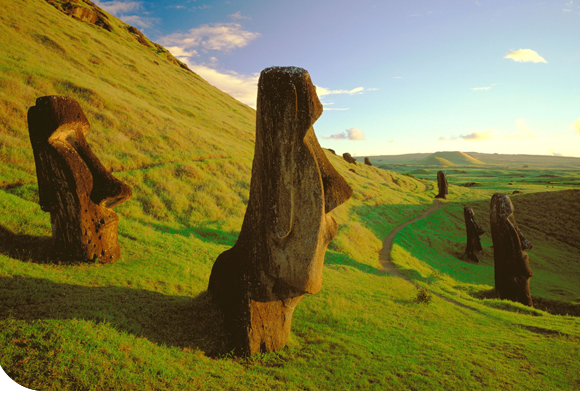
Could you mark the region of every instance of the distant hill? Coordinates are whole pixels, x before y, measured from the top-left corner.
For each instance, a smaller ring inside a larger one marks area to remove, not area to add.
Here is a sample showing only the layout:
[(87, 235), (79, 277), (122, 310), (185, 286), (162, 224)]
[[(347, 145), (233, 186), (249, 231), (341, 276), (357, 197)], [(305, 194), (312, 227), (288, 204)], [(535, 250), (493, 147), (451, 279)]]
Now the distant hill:
[(485, 163), (465, 153), (458, 151), (454, 151), (452, 152), (437, 152), (423, 159), (417, 160), (413, 163), (421, 165), (436, 165), (449, 166), (464, 165), (485, 164)]

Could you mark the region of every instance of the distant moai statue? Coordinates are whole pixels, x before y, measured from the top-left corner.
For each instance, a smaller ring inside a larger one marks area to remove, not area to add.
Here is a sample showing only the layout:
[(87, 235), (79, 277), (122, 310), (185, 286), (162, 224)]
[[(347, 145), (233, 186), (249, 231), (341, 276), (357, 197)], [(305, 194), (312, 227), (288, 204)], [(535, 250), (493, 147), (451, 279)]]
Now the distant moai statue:
[(372, 166), (372, 164), (369, 159), (370, 158), (366, 157), (364, 159), (364, 163), (369, 166)]
[(42, 210), (51, 214), (53, 256), (60, 260), (73, 261), (86, 261), (98, 259), (100, 263), (113, 263), (121, 257), (117, 231), (119, 218), (111, 209), (131, 198), (131, 188), (115, 178), (101, 163), (92, 151), (86, 141), (85, 136), (91, 127), (77, 100), (59, 96), (48, 96), (38, 98), (35, 105), (28, 110), (28, 127), (35, 160), (39, 192), (39, 203)]
[(331, 149), (332, 148), (328, 148), (326, 149), (332, 153), (332, 154), (336, 155), (336, 154), (335, 150)]
[(446, 195), (448, 194), (448, 185), (445, 172), (443, 171), (438, 171), (437, 176), (438, 189), (439, 193), (434, 197), (437, 199), (446, 199)]
[(343, 159), (349, 163), (354, 164), (356, 165), (357, 163), (356, 159), (353, 158), (350, 153), (343, 153)]
[(466, 226), (467, 242), (465, 251), (467, 258), (475, 262), (479, 262), (478, 254), (482, 249), (480, 240), (480, 236), (486, 232), (478, 224), (475, 220), (475, 216), (473, 210), (468, 207), (464, 207), (464, 217)]
[(221, 254), (215, 262), (210, 277), (208, 290), (223, 312), (225, 327), (229, 334), (233, 349), (239, 354), (251, 354), (261, 351), (273, 351), (283, 348), (289, 340), (293, 310), (305, 293), (316, 294), (321, 288), (323, 263), (327, 245), (337, 234), (337, 224), (329, 212), (352, 197), (352, 189), (328, 161), (315, 136), (313, 124), (322, 113), (323, 109), (307, 71), (297, 67), (271, 67), (262, 71), (258, 85), (255, 154), (253, 162), (249, 201), (239, 238), (234, 247)]
[(526, 251), (532, 249), (533, 245), (523, 236), (513, 216), (514, 208), (510, 198), (504, 194), (497, 193), (492, 196), (490, 215), (491, 229), (494, 252), (495, 286), (500, 298), (509, 300), (533, 307), (529, 284), (530, 279), (533, 275), (529, 262), (529, 258)]

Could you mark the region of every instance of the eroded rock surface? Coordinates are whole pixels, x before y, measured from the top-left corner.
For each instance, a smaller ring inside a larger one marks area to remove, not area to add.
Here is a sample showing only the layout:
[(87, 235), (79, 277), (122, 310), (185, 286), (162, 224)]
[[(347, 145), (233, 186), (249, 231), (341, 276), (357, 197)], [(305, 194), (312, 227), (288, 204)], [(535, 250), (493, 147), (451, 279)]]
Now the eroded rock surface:
[(343, 153), (343, 159), (348, 162), (356, 165), (357, 163), (356, 159), (353, 158), (350, 153)]
[(78, 20), (96, 25), (109, 31), (113, 30), (106, 14), (97, 6), (89, 0), (73, 0), (67, 1), (45, 0), (50, 4), (64, 13)]
[(507, 195), (497, 193), (492, 196), (490, 214), (491, 229), (494, 252), (495, 286), (500, 298), (509, 300), (533, 307), (529, 284), (530, 279), (533, 275), (529, 262), (529, 258), (526, 251), (532, 249), (533, 245), (523, 236), (513, 216), (514, 210), (513, 204)]
[(446, 195), (448, 195), (448, 185), (445, 172), (443, 171), (438, 171), (437, 175), (438, 193), (435, 197), (437, 199), (446, 199)]
[(293, 67), (273, 67), (263, 70), (259, 79), (256, 124), (256, 141), (248, 206), (237, 243), (219, 256), (213, 266), (208, 290), (223, 312), (225, 326), (230, 336), (232, 346), (238, 354), (252, 354), (259, 351), (271, 351), (283, 348), (289, 339), (293, 310), (305, 293), (315, 294), (321, 289), (323, 261), (327, 245), (337, 234), (337, 224), (329, 212), (352, 197), (352, 189), (330, 163), (317, 140), (312, 126), (322, 113), (322, 107), (307, 71)]
[(467, 242), (466, 247), (466, 254), (467, 258), (475, 262), (479, 262), (478, 256), (480, 251), (482, 251), (480, 236), (486, 232), (479, 226), (480, 225), (476, 222), (474, 213), (472, 209), (468, 207), (464, 207), (464, 216), (466, 227)]
[(111, 209), (131, 198), (131, 189), (108, 172), (91, 150), (85, 139), (90, 127), (89, 123), (80, 106), (76, 100), (59, 96), (38, 97), (35, 105), (28, 110), (28, 122), (30, 138), (34, 154), (39, 188), (39, 202), (42, 210), (51, 214), (52, 234), (54, 257), (61, 260), (85, 261), (98, 259), (100, 263), (110, 263), (119, 259), (120, 253), (117, 232), (119, 218)]

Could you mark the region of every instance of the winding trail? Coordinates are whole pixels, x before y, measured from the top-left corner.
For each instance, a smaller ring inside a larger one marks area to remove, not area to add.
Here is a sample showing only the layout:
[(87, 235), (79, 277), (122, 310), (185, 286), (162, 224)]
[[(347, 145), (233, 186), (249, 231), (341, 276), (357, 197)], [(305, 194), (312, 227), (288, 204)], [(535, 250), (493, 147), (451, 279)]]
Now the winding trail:
[(390, 256), (395, 236), (404, 228), (411, 224), (432, 214), (443, 207), (443, 204), (438, 200), (434, 200), (433, 205), (422, 213), (417, 217), (402, 224), (393, 229), (385, 239), (383, 242), (383, 246), (379, 254), (379, 261), (382, 266), (382, 270), (398, 277), (412, 282), (412, 280), (402, 274), (392, 261)]

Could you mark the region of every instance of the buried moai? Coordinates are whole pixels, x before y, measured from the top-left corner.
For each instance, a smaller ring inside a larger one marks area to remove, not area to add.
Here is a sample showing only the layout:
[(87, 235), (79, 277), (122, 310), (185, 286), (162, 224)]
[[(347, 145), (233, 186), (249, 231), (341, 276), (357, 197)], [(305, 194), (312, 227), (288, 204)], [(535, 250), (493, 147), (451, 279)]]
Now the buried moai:
[(256, 121), (256, 140), (248, 205), (237, 243), (218, 257), (211, 272), (208, 290), (224, 314), (224, 324), (230, 338), (232, 348), (236, 353), (248, 355), (261, 351), (271, 351), (283, 348), (289, 340), (293, 310), (305, 293), (316, 294), (321, 288), (323, 263), (327, 245), (337, 234), (337, 224), (329, 212), (352, 197), (352, 189), (329, 162), (317, 140), (312, 126), (322, 113), (322, 107), (307, 71), (293, 67), (271, 67), (262, 71), (258, 85), (258, 97)]
[(39, 203), (42, 210), (51, 214), (53, 258), (65, 261), (82, 261), (97, 260), (102, 263), (116, 262), (120, 257), (117, 229), (120, 218), (111, 209), (131, 198), (131, 189), (108, 172), (91, 150), (85, 139), (90, 127), (89, 123), (80, 106), (76, 100), (59, 96), (47, 96), (38, 98), (35, 105), (28, 110), (28, 127), (35, 160), (39, 194)]
[(369, 166), (372, 166), (372, 164), (369, 159), (370, 158), (366, 157), (364, 159), (364, 163)]
[(467, 241), (465, 253), (467, 258), (475, 262), (479, 262), (478, 255), (482, 248), (480, 240), (480, 236), (486, 232), (478, 224), (475, 220), (475, 216), (473, 210), (468, 207), (464, 207), (464, 216), (466, 227)]
[(513, 216), (514, 208), (510, 199), (507, 195), (497, 193), (492, 196), (490, 211), (491, 230), (494, 253), (495, 287), (500, 298), (509, 300), (533, 307), (529, 284), (530, 279), (533, 275), (529, 262), (529, 258), (526, 251), (532, 249), (533, 245), (523, 236)]
[(356, 159), (352, 157), (350, 153), (343, 153), (343, 159), (349, 163), (354, 164), (356, 165), (357, 163)]
[(448, 194), (448, 185), (445, 172), (443, 171), (438, 171), (437, 175), (438, 193), (435, 197), (437, 199), (446, 199), (446, 195)]

